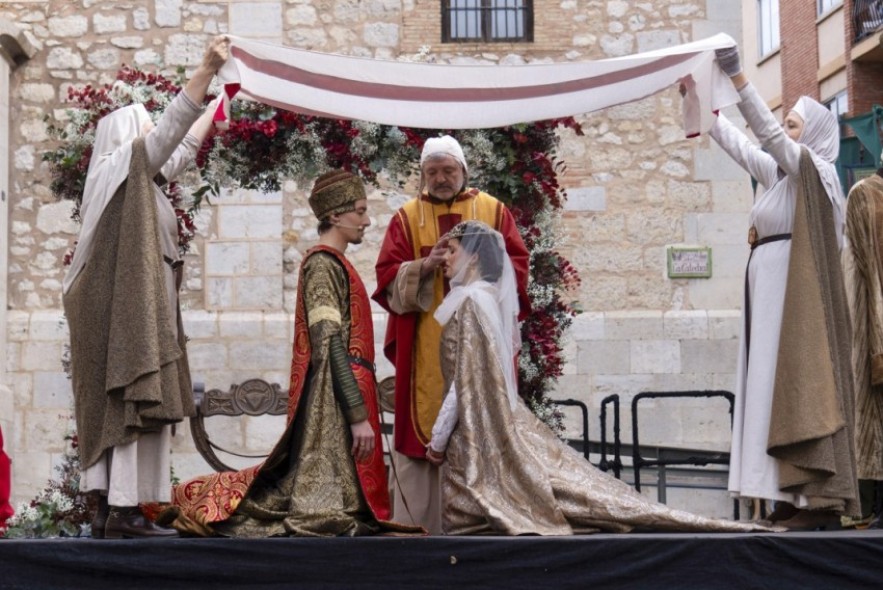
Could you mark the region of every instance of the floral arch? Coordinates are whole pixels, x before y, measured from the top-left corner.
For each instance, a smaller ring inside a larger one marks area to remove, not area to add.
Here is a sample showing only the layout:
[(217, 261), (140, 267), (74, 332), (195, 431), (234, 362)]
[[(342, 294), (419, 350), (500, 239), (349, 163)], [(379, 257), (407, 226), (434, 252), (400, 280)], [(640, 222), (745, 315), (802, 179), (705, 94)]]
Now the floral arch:
[[(563, 430), (562, 417), (547, 395), (563, 370), (562, 337), (577, 311), (575, 303), (565, 298), (580, 283), (576, 270), (556, 249), (555, 225), (566, 196), (557, 179), (565, 164), (556, 156), (558, 127), (567, 127), (581, 135), (580, 126), (571, 118), (481, 130), (439, 130), (400, 128), (357, 121), (327, 119), (297, 114), (250, 102), (234, 101), (229, 129), (210, 136), (201, 148), (196, 161), (203, 183), (189, 196), (174, 182), (167, 187), (167, 195), (178, 212), (180, 246), (185, 252), (194, 234), (193, 216), (204, 198), (219, 194), (221, 186), (269, 191), (279, 190), (283, 180), (292, 179), (307, 184), (326, 169), (343, 168), (358, 174), (367, 182), (377, 186), (382, 175), (402, 186), (415, 171), (424, 140), (443, 131), (459, 139), (470, 163), (470, 184), (502, 199), (512, 211), (531, 257), (529, 293), (534, 311), (522, 324), (523, 345), (519, 370), (519, 390), (534, 412), (560, 434)], [(50, 135), (59, 145), (43, 154), (52, 174), (52, 191), (58, 198), (76, 201), (75, 218), (78, 212), (98, 119), (115, 109), (138, 101), (157, 117), (180, 90), (180, 85), (162, 76), (124, 67), (118, 73), (115, 85), (69, 89), (69, 120), (61, 124), (46, 118)]]

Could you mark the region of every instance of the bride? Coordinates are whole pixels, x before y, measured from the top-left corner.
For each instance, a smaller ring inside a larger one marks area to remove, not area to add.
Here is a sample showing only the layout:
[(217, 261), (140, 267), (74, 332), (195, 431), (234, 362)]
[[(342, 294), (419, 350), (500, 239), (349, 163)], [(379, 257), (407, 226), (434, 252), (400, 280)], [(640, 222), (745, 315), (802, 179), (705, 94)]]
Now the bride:
[(598, 470), (536, 418), (518, 396), (515, 359), (521, 343), (517, 322), (518, 302), (513, 269), (500, 234), (481, 222), (466, 220), (449, 231), (445, 275), (450, 280), (451, 290), (434, 315), (442, 326), (441, 359), (446, 394), (427, 449), (427, 460), (437, 465), (443, 464), (443, 529), (446, 534), (564, 535), (602, 531), (627, 532), (634, 528), (681, 531), (736, 531), (765, 530), (750, 524), (706, 518), (649, 501), (626, 484)]

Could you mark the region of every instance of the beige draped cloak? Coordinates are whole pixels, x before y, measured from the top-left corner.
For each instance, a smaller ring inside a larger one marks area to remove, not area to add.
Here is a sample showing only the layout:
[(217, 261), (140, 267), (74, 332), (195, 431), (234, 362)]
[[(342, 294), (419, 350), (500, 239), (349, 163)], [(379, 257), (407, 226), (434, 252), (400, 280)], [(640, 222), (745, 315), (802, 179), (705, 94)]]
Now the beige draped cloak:
[(800, 173), (777, 364), (767, 453), (778, 460), (780, 472), (779, 486), (782, 491), (807, 496), (808, 509), (830, 509), (850, 515), (859, 514), (854, 446), (854, 406), (851, 358), (851, 329), (837, 237), (835, 233), (831, 203), (808, 150), (801, 149)]
[[(157, 221), (157, 212), (143, 139), (134, 140), (129, 174), (103, 212), (93, 239), (93, 254), (62, 300), (70, 327), (72, 377), (80, 455), (83, 467), (93, 466), (106, 449), (132, 442), (143, 432), (154, 432), (195, 413), (180, 312), (168, 303)], [(170, 313), (177, 313), (178, 335), (174, 334)]]

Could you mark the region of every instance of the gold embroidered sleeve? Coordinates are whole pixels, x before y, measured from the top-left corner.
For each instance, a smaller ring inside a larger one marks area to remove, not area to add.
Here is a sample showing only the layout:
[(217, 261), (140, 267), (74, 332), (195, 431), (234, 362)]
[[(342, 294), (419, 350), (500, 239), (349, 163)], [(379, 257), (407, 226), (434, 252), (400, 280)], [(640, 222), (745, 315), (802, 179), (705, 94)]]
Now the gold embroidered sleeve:
[(342, 324), (345, 312), (349, 305), (349, 279), (343, 266), (330, 255), (319, 252), (312, 255), (306, 264), (304, 271), (304, 287), (305, 307), (310, 335), (313, 367), (327, 366), (330, 371), (334, 394), (348, 422), (355, 423), (367, 418), (367, 411), (349, 361), (343, 332), (349, 333)]
[(311, 255), (304, 269), (304, 300), (308, 326), (311, 328), (320, 322), (327, 321), (335, 325), (339, 331), (342, 318), (341, 310), (344, 305), (348, 305), (348, 283), (345, 271), (338, 261), (328, 254), (320, 252)]

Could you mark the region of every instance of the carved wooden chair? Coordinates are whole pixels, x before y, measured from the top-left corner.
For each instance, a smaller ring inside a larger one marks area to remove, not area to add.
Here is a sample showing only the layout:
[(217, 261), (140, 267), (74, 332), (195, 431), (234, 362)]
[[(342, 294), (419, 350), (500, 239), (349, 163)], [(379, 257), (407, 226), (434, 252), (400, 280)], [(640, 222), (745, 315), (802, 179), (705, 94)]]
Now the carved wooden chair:
[(212, 442), (205, 427), (205, 418), (218, 415), (233, 416), (286, 415), (288, 406), (288, 395), (277, 383), (270, 384), (262, 379), (250, 379), (238, 384), (232, 384), (229, 391), (214, 389), (206, 391), (203, 383), (194, 382), (194, 399), (196, 407), (196, 416), (190, 419), (191, 434), (198, 452), (216, 471), (235, 471), (236, 469), (227, 465), (217, 457), (216, 450), (236, 456), (261, 459), (267, 455), (245, 455), (225, 449)]
[[(229, 391), (214, 389), (205, 392), (205, 384), (198, 382), (194, 382), (194, 399), (196, 407), (196, 416), (190, 419), (191, 435), (198, 451), (211, 467), (218, 471), (235, 471), (236, 469), (227, 465), (217, 456), (216, 451), (247, 458), (262, 459), (267, 455), (246, 455), (223, 448), (211, 441), (205, 426), (205, 418), (218, 415), (235, 417), (244, 415), (257, 416), (266, 414), (273, 415), (286, 415), (288, 408), (288, 392), (282, 390), (279, 384), (271, 384), (261, 379), (248, 379), (240, 384), (232, 384)], [(394, 381), (393, 377), (387, 377), (378, 384), (380, 407), (385, 412), (393, 412), (393, 397)], [(384, 423), (381, 427), (384, 434), (388, 436), (392, 431), (392, 425)], [(388, 455), (388, 449), (383, 454)]]

